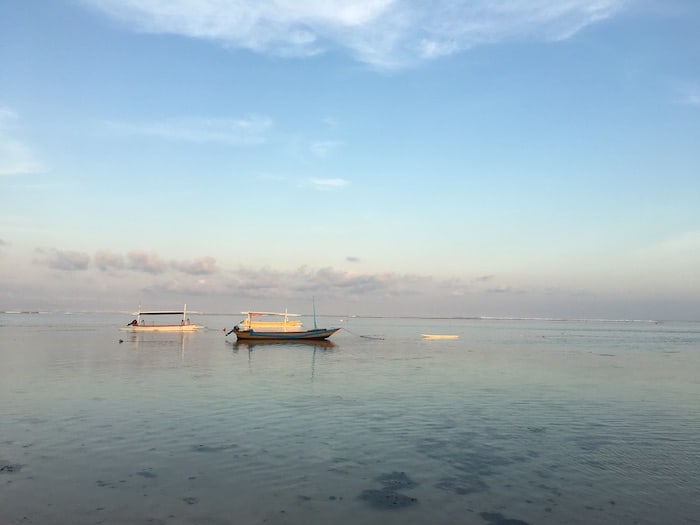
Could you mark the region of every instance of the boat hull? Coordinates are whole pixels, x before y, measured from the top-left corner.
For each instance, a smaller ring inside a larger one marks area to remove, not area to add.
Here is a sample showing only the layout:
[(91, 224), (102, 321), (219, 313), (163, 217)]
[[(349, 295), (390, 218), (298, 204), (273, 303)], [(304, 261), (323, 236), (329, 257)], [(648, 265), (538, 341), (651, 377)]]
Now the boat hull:
[(329, 329), (318, 329), (299, 331), (288, 331), (282, 332), (251, 330), (240, 330), (235, 332), (238, 341), (318, 341), (327, 339), (339, 330), (339, 328), (331, 328)]

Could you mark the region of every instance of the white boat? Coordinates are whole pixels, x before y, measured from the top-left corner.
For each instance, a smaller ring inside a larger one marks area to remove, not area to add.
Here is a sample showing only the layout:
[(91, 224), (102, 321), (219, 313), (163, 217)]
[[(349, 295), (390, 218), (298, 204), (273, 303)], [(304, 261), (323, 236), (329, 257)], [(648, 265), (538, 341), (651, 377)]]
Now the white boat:
[(438, 334), (421, 334), (421, 338), (428, 340), (451, 340), (458, 339), (460, 335)]
[[(121, 331), (136, 333), (139, 332), (193, 332), (201, 329), (204, 327), (197, 324), (191, 323), (187, 315), (186, 305), (184, 305), (183, 310), (173, 311), (141, 311), (140, 309), (135, 313), (136, 317), (125, 327), (120, 328)], [(183, 316), (179, 322), (157, 324), (153, 321), (146, 321), (150, 316)]]

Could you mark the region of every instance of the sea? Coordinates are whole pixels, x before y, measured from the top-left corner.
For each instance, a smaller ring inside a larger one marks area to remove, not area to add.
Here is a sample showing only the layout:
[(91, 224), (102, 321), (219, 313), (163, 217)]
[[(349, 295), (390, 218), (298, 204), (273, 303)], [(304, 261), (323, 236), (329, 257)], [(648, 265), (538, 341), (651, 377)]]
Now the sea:
[[(132, 319), (128, 314), (0, 313), (0, 521), (3, 525), (164, 524), (463, 524), (486, 525), (560, 524), (700, 524), (700, 323), (687, 322), (319, 317), (318, 324), (341, 327), (328, 344), (237, 344), (226, 332), (241, 318), (233, 315), (191, 315), (205, 330), (190, 334), (130, 334), (118, 330)], [(460, 336), (456, 339), (425, 340), (424, 333)]]

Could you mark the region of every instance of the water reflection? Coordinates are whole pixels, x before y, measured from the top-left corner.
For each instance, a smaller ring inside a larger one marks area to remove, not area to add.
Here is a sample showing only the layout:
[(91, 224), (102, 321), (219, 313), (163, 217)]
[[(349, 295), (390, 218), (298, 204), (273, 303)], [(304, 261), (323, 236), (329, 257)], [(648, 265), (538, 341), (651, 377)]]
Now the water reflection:
[[(224, 343), (220, 329), (193, 334), (115, 334), (116, 316), (94, 321), (68, 316), (71, 321), (10, 325), (0, 318), (0, 361), (7, 372), (0, 383), (2, 442), (0, 453), (1, 523), (98, 523), (264, 523), (271, 525), (310, 523), (413, 524), (423, 523), (540, 524), (696, 523), (700, 514), (697, 436), (700, 432), (699, 392), (700, 330), (676, 325), (655, 326), (602, 323), (353, 319), (357, 334), (387, 334), (382, 343), (359, 337), (338, 337), (335, 344), (290, 342)], [(425, 345), (416, 333), (470, 333), (448, 345)]]
[(320, 341), (308, 340), (297, 340), (295, 341), (237, 341), (233, 343), (234, 349), (246, 349), (251, 351), (257, 348), (268, 346), (280, 347), (284, 346), (295, 347), (300, 347), (302, 346), (320, 348), (332, 348), (337, 345), (331, 341), (325, 340)]
[(263, 351), (266, 346), (269, 350), (287, 349), (292, 350), (298, 348), (304, 347), (313, 349), (311, 360), (311, 379), (313, 380), (315, 376), (315, 369), (316, 353), (321, 350), (326, 351), (336, 347), (336, 344), (327, 340), (318, 341), (306, 340), (300, 340), (296, 341), (238, 341), (232, 343), (234, 353), (238, 353), (239, 349), (248, 350), (248, 367), (252, 368), (253, 356), (254, 350)]
[(143, 349), (153, 348), (172, 347), (179, 346), (182, 357), (184, 360), (186, 344), (194, 334), (190, 333), (132, 333), (125, 336), (126, 340), (119, 340), (123, 342), (131, 343), (135, 349), (139, 349), (143, 346)]

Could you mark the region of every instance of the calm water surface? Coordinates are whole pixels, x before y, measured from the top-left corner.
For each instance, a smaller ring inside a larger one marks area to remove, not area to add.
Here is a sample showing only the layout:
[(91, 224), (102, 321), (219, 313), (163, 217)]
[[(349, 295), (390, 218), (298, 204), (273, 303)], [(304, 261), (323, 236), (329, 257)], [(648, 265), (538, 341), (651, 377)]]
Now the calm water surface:
[[(641, 323), (386, 319), (323, 319), (324, 323), (343, 326), (331, 346), (267, 344), (237, 346), (221, 332), (239, 319), (216, 316), (192, 318), (209, 329), (190, 335), (128, 334), (116, 330), (130, 320), (118, 315), (1, 314), (0, 325), (0, 523), (7, 524), (263, 524), (406, 524), (449, 523), (511, 525), (534, 524), (679, 524), (700, 523), (700, 325), (696, 323)], [(457, 334), (458, 340), (422, 341), (421, 332)]]

